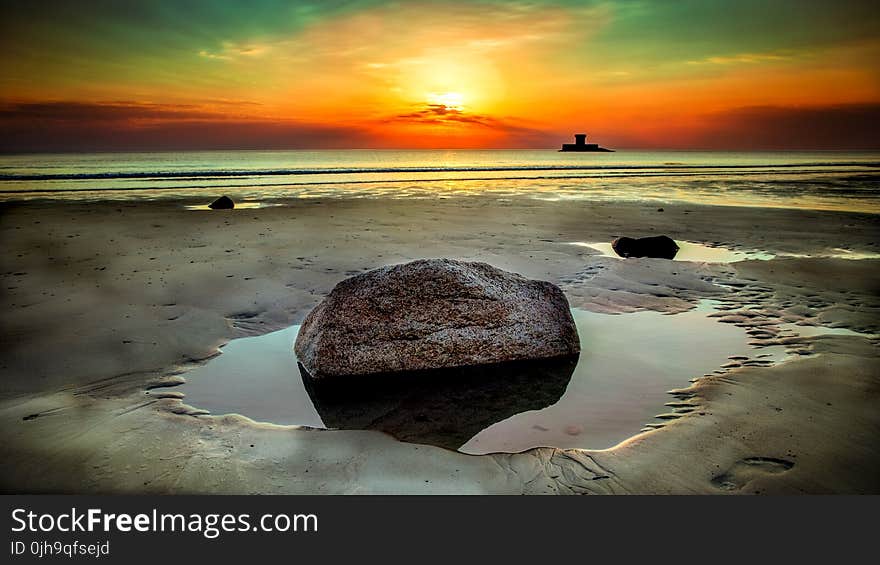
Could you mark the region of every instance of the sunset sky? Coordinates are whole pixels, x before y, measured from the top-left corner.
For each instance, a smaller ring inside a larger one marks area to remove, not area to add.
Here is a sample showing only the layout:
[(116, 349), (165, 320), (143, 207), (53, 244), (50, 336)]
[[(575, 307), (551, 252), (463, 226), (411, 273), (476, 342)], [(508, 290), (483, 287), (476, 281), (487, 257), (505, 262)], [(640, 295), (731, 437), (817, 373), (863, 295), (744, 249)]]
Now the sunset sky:
[(580, 130), (604, 145), (618, 148), (793, 149), (880, 149), (880, 12), (876, 2), (828, 1), (520, 1), (249, 1), (195, 0), (109, 1), (4, 1), (0, 22), (0, 151), (94, 150), (99, 149), (555, 147)]

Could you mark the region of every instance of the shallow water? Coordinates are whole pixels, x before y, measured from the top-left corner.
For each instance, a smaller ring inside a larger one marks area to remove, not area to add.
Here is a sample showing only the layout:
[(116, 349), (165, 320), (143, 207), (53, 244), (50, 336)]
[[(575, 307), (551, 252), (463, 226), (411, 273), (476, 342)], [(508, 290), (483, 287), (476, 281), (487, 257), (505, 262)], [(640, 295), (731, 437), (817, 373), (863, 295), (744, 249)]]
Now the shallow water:
[(778, 326), (781, 331), (791, 334), (795, 334), (801, 337), (817, 337), (829, 335), (862, 337), (872, 339), (878, 338), (878, 334), (869, 334), (855, 331), (850, 329), (833, 327), (801, 325), (792, 323), (785, 323)]
[[(236, 202), (233, 210), (246, 209), (257, 209), (278, 206), (279, 204), (275, 203), (255, 202)], [(184, 208), (193, 211), (215, 211), (206, 204), (192, 205), (185, 205)]]
[(543, 150), (435, 150), (413, 151), (375, 150), (323, 151), (211, 151), (0, 156), (0, 201), (28, 199), (105, 200), (211, 199), (225, 193), (237, 201), (301, 198), (444, 198), (487, 195), (503, 198), (518, 196), (546, 200), (630, 201), (662, 202), (869, 211), (880, 211), (876, 198), (880, 156), (877, 152), (776, 152), (626, 151), (582, 154), (562, 153), (550, 148)]
[(235, 339), (226, 344), (222, 349), (222, 354), (204, 364), (185, 373), (186, 383), (179, 388), (186, 396), (186, 402), (215, 414), (238, 413), (257, 421), (288, 425), (299, 425), (323, 428), (323, 423), (306, 391), (299, 373), (293, 347), (300, 325), (294, 326), (260, 336)]
[[(440, 445), (467, 453), (514, 452), (541, 446), (606, 449), (636, 434), (659, 414), (672, 411), (663, 405), (673, 400), (666, 391), (687, 386), (691, 379), (714, 372), (736, 355), (776, 362), (786, 358), (784, 346), (756, 349), (747, 344), (751, 339), (743, 329), (706, 316), (715, 311), (711, 301), (702, 301), (697, 309), (675, 315), (647, 312), (612, 315), (573, 310), (583, 350), (574, 368), (505, 369), (509, 373), (481, 376), (492, 384), (450, 391), (448, 384), (396, 399), (385, 391), (335, 403), (315, 396), (314, 388), (305, 386), (292, 347), (299, 325), (258, 337), (235, 339), (223, 347), (223, 354), (188, 372), (182, 389), (188, 404), (215, 414), (238, 413), (257, 421), (285, 425), (325, 427), (324, 415), (331, 427), (351, 429), (381, 429), (408, 441)], [(783, 329), (806, 336), (831, 334), (862, 335), (851, 331), (789, 324)]]
[[(682, 241), (676, 241), (680, 249), (673, 260), (678, 261), (704, 262), (715, 263), (729, 263), (747, 260), (772, 260), (776, 255), (759, 251), (738, 251), (718, 246), (713, 247), (694, 242)], [(586, 247), (599, 251), (602, 256), (622, 259), (613, 249), (611, 243), (599, 242), (595, 243), (581, 242), (571, 242), (571, 245)]]
[(514, 452), (538, 446), (598, 449), (608, 448), (634, 435), (657, 415), (672, 410), (663, 405), (674, 400), (666, 391), (688, 386), (690, 379), (717, 370), (732, 355), (755, 355), (756, 351), (748, 345), (749, 338), (742, 329), (730, 324), (721, 324), (705, 315), (712, 310), (707, 308), (673, 315), (650, 312), (640, 312), (618, 315), (608, 315), (573, 310), (582, 344), (581, 356), (565, 395), (555, 404), (542, 410), (523, 413), (496, 424), (476, 435), (460, 450), (467, 453)]

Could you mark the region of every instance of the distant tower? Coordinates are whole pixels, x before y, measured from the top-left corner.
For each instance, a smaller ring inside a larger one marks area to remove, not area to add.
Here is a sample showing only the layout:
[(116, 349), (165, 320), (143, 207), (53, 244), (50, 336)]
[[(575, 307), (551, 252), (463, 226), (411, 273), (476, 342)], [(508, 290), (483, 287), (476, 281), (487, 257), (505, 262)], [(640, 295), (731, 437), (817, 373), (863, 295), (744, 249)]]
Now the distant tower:
[(601, 147), (597, 144), (593, 143), (586, 143), (586, 134), (582, 133), (574, 135), (575, 139), (575, 143), (564, 143), (559, 151), (584, 152), (611, 152), (612, 150)]

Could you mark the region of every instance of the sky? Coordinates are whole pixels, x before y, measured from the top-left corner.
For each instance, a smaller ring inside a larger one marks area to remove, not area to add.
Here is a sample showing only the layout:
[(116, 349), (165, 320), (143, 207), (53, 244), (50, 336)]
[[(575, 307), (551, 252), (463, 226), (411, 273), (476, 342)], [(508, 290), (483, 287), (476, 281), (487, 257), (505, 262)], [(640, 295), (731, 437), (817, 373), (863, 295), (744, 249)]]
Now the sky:
[(586, 132), (590, 141), (617, 148), (760, 150), (837, 149), (880, 149), (880, 2), (757, 0), (401, 1), (164, 0), (40, 1), (2, 0), (0, 11), (0, 152), (52, 151), (325, 148), (550, 148), (569, 141), (574, 132)]

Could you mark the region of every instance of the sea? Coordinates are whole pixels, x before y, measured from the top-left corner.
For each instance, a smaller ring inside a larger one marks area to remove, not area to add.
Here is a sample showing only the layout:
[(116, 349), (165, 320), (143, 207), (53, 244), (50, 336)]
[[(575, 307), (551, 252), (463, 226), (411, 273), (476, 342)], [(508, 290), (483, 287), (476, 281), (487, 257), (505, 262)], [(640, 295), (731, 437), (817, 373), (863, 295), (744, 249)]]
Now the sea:
[(524, 198), (553, 201), (635, 201), (834, 210), (880, 213), (880, 152), (795, 152), (619, 151), (612, 153), (567, 153), (549, 150), (318, 150), (143, 152), (0, 155), (0, 202), (31, 200), (123, 201), (170, 200), (199, 204), (225, 194), (247, 207), (272, 206), (291, 199), (347, 199), (366, 198), (421, 199), (487, 197), (501, 199)]

